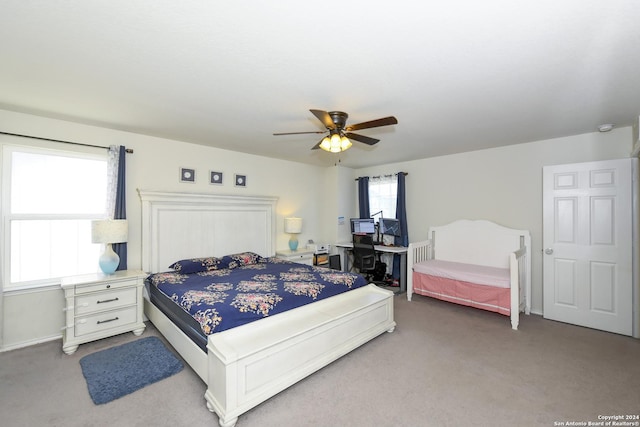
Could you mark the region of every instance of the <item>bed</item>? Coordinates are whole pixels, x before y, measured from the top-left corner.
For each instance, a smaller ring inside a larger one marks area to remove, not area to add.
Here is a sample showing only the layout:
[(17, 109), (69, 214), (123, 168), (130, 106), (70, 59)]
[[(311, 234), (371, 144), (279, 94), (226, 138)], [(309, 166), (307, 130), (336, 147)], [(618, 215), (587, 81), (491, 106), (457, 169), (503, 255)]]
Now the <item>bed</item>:
[(530, 269), (531, 240), (529, 231), (507, 228), (486, 220), (459, 220), (446, 225), (430, 227), (428, 240), (410, 243), (408, 251), (408, 270), (407, 297), (410, 302), (414, 293), (498, 313), (510, 317), (512, 329), (518, 330), (520, 312), (530, 313), (531, 276)]
[[(212, 320), (184, 325), (150, 296), (154, 287), (151, 283), (154, 273), (189, 276), (184, 270), (169, 267), (177, 261), (212, 259), (226, 259), (227, 255), (251, 254), (260, 260), (234, 270), (260, 268), (250, 274), (280, 275), (281, 271), (271, 273), (256, 264), (270, 264), (294, 274), (322, 273), (321, 268), (305, 266), (274, 259), (277, 197), (269, 197), (178, 193), (138, 190), (142, 205), (142, 268), (150, 274), (144, 305), (147, 317), (206, 384), (205, 400), (208, 408), (217, 414), (219, 424), (224, 427), (234, 426), (240, 415), (347, 353), (385, 332), (392, 332), (395, 327), (393, 312), (393, 293), (371, 284), (353, 282), (350, 290), (285, 311), (264, 316), (242, 325), (219, 328), (198, 343), (203, 324), (213, 325)], [(315, 291), (305, 286), (305, 292), (313, 297)], [(326, 269), (333, 274), (344, 274)]]

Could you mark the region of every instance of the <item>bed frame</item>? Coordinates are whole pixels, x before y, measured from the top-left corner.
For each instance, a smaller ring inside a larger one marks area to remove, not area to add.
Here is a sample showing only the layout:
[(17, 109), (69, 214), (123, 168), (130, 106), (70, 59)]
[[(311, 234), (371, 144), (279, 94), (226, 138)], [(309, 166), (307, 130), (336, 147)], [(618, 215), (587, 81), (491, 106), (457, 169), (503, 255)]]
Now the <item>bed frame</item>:
[(407, 267), (408, 272), (407, 297), (410, 302), (413, 292), (413, 265), (424, 260), (433, 259), (510, 269), (510, 313), (512, 329), (517, 330), (519, 323), (519, 312), (524, 311), (527, 316), (530, 312), (531, 278), (531, 240), (529, 231), (507, 228), (486, 220), (459, 220), (443, 226), (429, 227), (429, 240), (409, 244)]
[[(207, 385), (205, 396), (207, 407), (218, 415), (220, 426), (229, 427), (236, 425), (238, 416), (384, 332), (392, 332), (395, 327), (393, 312), (393, 293), (370, 285), (242, 326), (210, 335), (206, 354), (145, 297), (145, 314), (149, 319)], [(144, 271), (151, 273), (166, 271), (171, 263), (181, 259), (206, 256), (218, 256), (250, 250), (264, 256), (274, 256), (275, 249), (276, 211), (277, 198), (178, 193), (138, 190), (142, 204), (142, 264)]]

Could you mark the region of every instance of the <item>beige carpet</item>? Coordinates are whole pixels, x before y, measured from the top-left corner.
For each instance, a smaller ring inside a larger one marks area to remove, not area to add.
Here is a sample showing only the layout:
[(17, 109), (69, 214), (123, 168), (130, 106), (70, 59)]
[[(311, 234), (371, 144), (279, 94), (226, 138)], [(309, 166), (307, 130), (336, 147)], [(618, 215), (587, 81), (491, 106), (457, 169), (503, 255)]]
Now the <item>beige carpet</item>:
[[(640, 340), (545, 320), (538, 316), (523, 316), (520, 331), (511, 331), (508, 317), (416, 296), (411, 303), (402, 295), (395, 298), (396, 330), (390, 334), (386, 333), (240, 417), (237, 427), (329, 426), (553, 426), (557, 423), (598, 421), (600, 415), (640, 414)], [(92, 403), (78, 362), (81, 357), (101, 349), (136, 339), (131, 333), (83, 345), (71, 357), (62, 353), (60, 340), (0, 354), (0, 424), (6, 426), (217, 426), (217, 417), (206, 409), (204, 398), (205, 386), (189, 368), (171, 377), (108, 404), (97, 406)], [(158, 334), (151, 324), (143, 336)]]

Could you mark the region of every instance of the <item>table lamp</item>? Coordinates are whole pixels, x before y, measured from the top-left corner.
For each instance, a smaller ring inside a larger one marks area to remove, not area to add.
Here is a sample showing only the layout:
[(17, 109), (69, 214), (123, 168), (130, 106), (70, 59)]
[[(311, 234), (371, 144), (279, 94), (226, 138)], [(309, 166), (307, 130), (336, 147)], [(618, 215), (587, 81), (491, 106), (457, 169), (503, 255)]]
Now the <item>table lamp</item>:
[(295, 217), (288, 217), (290, 218), (285, 218), (285, 222), (284, 227), (285, 232), (291, 234), (289, 242), (289, 247), (291, 251), (296, 251), (298, 246), (297, 234), (301, 233), (302, 227), (302, 219)]
[(128, 237), (128, 224), (127, 220), (96, 220), (92, 222), (92, 243), (101, 243), (105, 244), (105, 250), (99, 259), (99, 266), (104, 273), (109, 275), (115, 272), (120, 262), (120, 257), (112, 250), (112, 244), (126, 242)]

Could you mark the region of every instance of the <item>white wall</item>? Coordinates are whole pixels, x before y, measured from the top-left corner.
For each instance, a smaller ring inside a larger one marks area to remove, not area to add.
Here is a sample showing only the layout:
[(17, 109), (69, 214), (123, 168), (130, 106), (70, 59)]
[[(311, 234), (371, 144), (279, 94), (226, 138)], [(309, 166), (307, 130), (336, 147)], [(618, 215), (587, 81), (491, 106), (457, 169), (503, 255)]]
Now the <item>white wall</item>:
[[(129, 219), (128, 265), (130, 269), (141, 269), (141, 204), (136, 189), (226, 194), (265, 195), (278, 197), (277, 212), (277, 248), (287, 248), (289, 236), (283, 232), (284, 216), (295, 215), (303, 218), (303, 229), (298, 239), (303, 243), (311, 238), (317, 241), (325, 240), (325, 225), (323, 221), (323, 193), (317, 190), (325, 186), (326, 168), (211, 148), (198, 145), (152, 137), (0, 110), (0, 131), (106, 146), (111, 144), (122, 145), (133, 149), (135, 153), (127, 155), (127, 215)], [(62, 312), (64, 298), (62, 291), (55, 288), (41, 291), (5, 292), (1, 298), (0, 341), (1, 348), (8, 349), (59, 337), (64, 320)], [(72, 149), (73, 146), (0, 135), (0, 144), (16, 143)], [(188, 184), (179, 182), (179, 167), (196, 168), (196, 183)], [(223, 171), (224, 182), (223, 186), (208, 184), (209, 170)], [(233, 186), (233, 173), (247, 174), (247, 188)]]
[[(289, 236), (283, 232), (283, 219), (290, 214), (303, 217), (303, 230), (298, 239), (303, 243), (310, 239), (331, 243), (348, 239), (348, 219), (357, 213), (357, 187), (354, 179), (360, 176), (407, 171), (407, 203), (410, 240), (415, 241), (426, 238), (428, 226), (444, 224), (460, 218), (485, 218), (509, 227), (527, 229), (532, 232), (533, 311), (542, 312), (542, 261), (540, 252), (542, 233), (542, 166), (629, 157), (632, 146), (631, 128), (617, 129), (609, 133), (594, 133), (492, 149), (354, 170), (343, 167), (323, 168), (211, 148), (197, 145), (0, 110), (0, 130), (58, 139), (102, 145), (118, 144), (134, 149), (135, 153), (127, 156), (127, 210), (130, 226), (128, 257), (129, 268), (141, 268), (140, 202), (135, 189), (278, 196), (277, 248), (286, 248)], [(46, 291), (5, 293), (0, 299), (1, 313), (0, 317), (1, 349), (8, 349), (58, 337), (64, 320), (62, 313), (63, 291), (54, 288)], [(194, 184), (179, 183), (178, 172), (180, 166), (196, 168), (198, 181)], [(207, 176), (211, 169), (225, 172), (225, 185), (217, 186), (208, 183)], [(232, 186), (233, 173), (244, 173), (249, 177), (246, 189)], [(35, 143), (23, 138), (0, 137), (0, 144), (8, 138), (13, 142)], [(337, 226), (338, 216), (345, 216), (346, 226)]]
[[(354, 185), (353, 178), (353, 170), (342, 166), (327, 167), (326, 174), (327, 178), (324, 194), (324, 208), (323, 215), (326, 232), (324, 234), (327, 238), (321, 243), (327, 243), (332, 244), (338, 242), (349, 241), (351, 237), (349, 218), (355, 215), (353, 213), (354, 200), (357, 200), (357, 189)], [(338, 221), (342, 217), (342, 222)], [(338, 253), (334, 249), (333, 253)]]
[(419, 241), (427, 238), (429, 226), (446, 224), (458, 219), (487, 219), (507, 227), (530, 230), (532, 239), (532, 311), (542, 314), (542, 166), (624, 158), (628, 158), (632, 148), (631, 126), (614, 130), (608, 133), (593, 133), (439, 157), (354, 170), (354, 178), (360, 176), (370, 176), (401, 171), (410, 173), (406, 179), (408, 228), (410, 241)]

